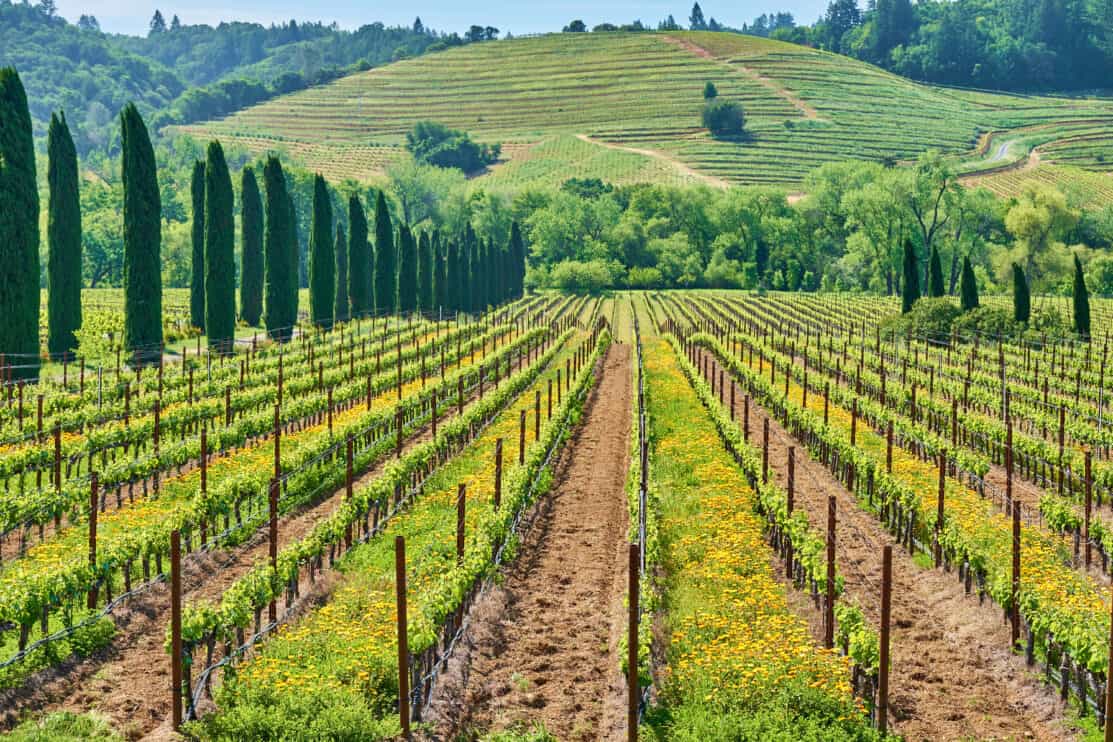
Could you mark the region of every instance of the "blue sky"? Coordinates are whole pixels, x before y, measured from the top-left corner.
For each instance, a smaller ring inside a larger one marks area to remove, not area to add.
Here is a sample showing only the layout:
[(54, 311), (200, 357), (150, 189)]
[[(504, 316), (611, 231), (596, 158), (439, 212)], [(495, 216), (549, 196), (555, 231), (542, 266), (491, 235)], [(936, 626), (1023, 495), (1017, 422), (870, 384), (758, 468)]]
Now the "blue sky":
[[(420, 0), (410, 3), (384, 3), (380, 5), (352, 0), (335, 0), (317, 5), (283, 0), (139, 0), (57, 0), (60, 13), (73, 22), (83, 13), (95, 14), (104, 30), (122, 33), (145, 33), (150, 18), (157, 7), (168, 19), (176, 13), (184, 23), (205, 23), (214, 25), (223, 20), (248, 20), (268, 24), (291, 19), (333, 21), (346, 28), (354, 28), (369, 22), (381, 21), (389, 25), (410, 24), (419, 15), (426, 25), (440, 30), (462, 31), (472, 24), (490, 25), (519, 34), (557, 30), (571, 19), (580, 18), (590, 26), (604, 21), (627, 22), (640, 18), (644, 23), (652, 24), (672, 13), (678, 22), (686, 25), (692, 0), (677, 0), (673, 2), (614, 0), (591, 2), (538, 3), (527, 0), (484, 0), (469, 3), (458, 0)], [(811, 23), (824, 11), (827, 0), (768, 0), (722, 3), (708, 0), (701, 3), (705, 15), (732, 26), (739, 26), (764, 12), (787, 10), (795, 15), (798, 21)]]

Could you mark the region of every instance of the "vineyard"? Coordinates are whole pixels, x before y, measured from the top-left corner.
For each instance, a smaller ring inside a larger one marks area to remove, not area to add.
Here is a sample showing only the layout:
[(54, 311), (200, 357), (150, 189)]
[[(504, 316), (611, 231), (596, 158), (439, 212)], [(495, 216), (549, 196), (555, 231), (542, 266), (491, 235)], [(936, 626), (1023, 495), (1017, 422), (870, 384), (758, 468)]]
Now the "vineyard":
[[(1105, 173), (1111, 153), (1108, 99), (1012, 95), (924, 86), (846, 57), (752, 36), (707, 32), (677, 32), (669, 34), (556, 34), (473, 45), (397, 62), (254, 106), (220, 120), (178, 129), (200, 139), (216, 137), (256, 154), (279, 150), (335, 179), (375, 180), (391, 162), (408, 158), (403, 135), (419, 120), (434, 120), (472, 133), (478, 140), (503, 144), (503, 160), (477, 180), (495, 189), (559, 183), (570, 177), (598, 177), (610, 182), (701, 182), (799, 187), (808, 172), (825, 163), (854, 159), (901, 162), (932, 148), (953, 155), (958, 171), (991, 173), (1021, 165), (1036, 146), (1043, 160)], [(745, 141), (717, 140), (699, 126), (700, 90), (710, 79), (722, 98), (742, 103), (748, 124)]]
[[(370, 317), (296, 335), (287, 345), (245, 336), (228, 357), (184, 347), (158, 365), (51, 368), (34, 384), (9, 385), (0, 407), (0, 725), (23, 738), (61, 727), (77, 738), (163, 738), (174, 729), (197, 739), (449, 739), (748, 739), (758, 735), (827, 739), (1101, 739), (1110, 702), (1110, 579), (1113, 574), (1113, 437), (1108, 428), (1108, 340), (1003, 342), (990, 337), (918, 337), (890, 330), (895, 300), (857, 295), (690, 291), (617, 294), (603, 299), (537, 293), (475, 315)], [(1113, 303), (1093, 304), (1098, 327), (1113, 321)]]

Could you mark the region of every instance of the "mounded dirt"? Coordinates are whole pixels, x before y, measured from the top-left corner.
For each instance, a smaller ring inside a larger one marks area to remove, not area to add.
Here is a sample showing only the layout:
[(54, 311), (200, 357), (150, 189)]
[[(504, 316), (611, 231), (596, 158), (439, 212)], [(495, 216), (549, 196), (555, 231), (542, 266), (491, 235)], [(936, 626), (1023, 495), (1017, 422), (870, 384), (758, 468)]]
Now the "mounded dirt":
[(469, 612), (469, 629), (437, 687), (425, 719), (435, 725), (434, 739), (471, 738), (490, 731), (541, 724), (560, 740), (620, 739), (625, 737), (625, 681), (621, 674), (618, 643), (624, 632), (628, 517), (624, 486), (628, 467), (631, 391), (631, 346), (614, 344), (603, 361), (602, 377), (589, 397), (583, 419), (558, 461), (553, 491), (534, 509), (515, 560), (506, 568), (504, 581), (485, 592)]

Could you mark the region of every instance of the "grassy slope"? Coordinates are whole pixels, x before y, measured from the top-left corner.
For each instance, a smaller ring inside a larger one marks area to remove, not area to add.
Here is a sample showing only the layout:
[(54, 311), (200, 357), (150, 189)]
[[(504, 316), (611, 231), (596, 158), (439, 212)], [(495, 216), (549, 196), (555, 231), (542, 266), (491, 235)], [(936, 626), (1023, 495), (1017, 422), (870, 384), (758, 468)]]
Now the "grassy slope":
[[(374, 179), (391, 160), (407, 156), (402, 146), (405, 131), (417, 120), (432, 119), (472, 132), (479, 140), (503, 142), (505, 160), (482, 178), (492, 186), (513, 186), (593, 175), (619, 182), (647, 181), (798, 185), (807, 171), (825, 162), (853, 158), (907, 160), (930, 146), (968, 158), (964, 170), (1003, 165), (979, 161), (978, 146), (984, 133), (1001, 132), (987, 146), (1013, 136), (1017, 141), (1009, 156), (1022, 157), (1035, 142), (1047, 149), (1043, 160), (1062, 159), (1083, 167), (1103, 169), (1101, 152), (1113, 142), (1113, 102), (958, 91), (920, 85), (849, 58), (761, 38), (703, 32), (670, 34), (560, 34), (479, 44), (392, 64), (244, 110), (224, 120), (185, 128), (192, 134), (232, 140), (256, 152), (277, 149), (336, 178)], [(714, 80), (721, 97), (740, 101), (747, 111), (749, 138), (742, 142), (713, 141), (699, 125), (703, 83)]]

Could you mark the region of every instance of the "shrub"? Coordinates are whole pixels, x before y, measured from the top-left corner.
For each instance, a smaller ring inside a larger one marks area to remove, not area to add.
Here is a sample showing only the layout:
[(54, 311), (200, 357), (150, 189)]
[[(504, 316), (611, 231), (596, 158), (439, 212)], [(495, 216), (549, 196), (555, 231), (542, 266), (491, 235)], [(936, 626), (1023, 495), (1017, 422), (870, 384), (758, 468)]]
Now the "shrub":
[(709, 130), (714, 137), (725, 137), (738, 136), (744, 132), (744, 113), (741, 105), (736, 102), (720, 100), (716, 98), (707, 103), (703, 109), (702, 118), (703, 126)]
[(466, 132), (450, 129), (442, 124), (427, 121), (417, 123), (411, 131), (407, 133), (407, 147), (418, 162), (445, 168), (457, 168), (466, 173), (476, 172), (497, 161), (501, 151), (500, 144), (488, 145), (474, 142)]
[(915, 336), (937, 341), (944, 341), (950, 336), (952, 327), (956, 321), (962, 314), (961, 309), (948, 297), (922, 298), (916, 301), (909, 312), (893, 319), (883, 325), (886, 329), (902, 333), (910, 333)]
[(549, 279), (550, 287), (577, 294), (598, 294), (613, 285), (613, 278), (610, 267), (602, 260), (584, 261), (566, 260), (557, 264), (550, 270)]

